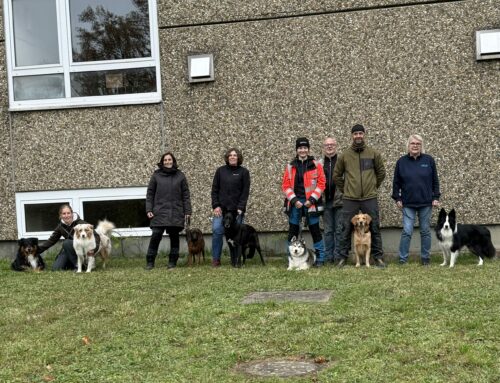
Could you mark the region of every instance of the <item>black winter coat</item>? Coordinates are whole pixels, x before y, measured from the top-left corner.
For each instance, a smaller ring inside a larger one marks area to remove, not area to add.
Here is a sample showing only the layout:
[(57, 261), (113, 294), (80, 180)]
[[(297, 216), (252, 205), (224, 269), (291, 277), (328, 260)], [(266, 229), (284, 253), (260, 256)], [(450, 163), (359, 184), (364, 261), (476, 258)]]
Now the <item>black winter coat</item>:
[(179, 227), (184, 227), (185, 215), (191, 215), (191, 207), (189, 187), (185, 176), (180, 170), (160, 168), (154, 172), (151, 178), (147, 189), (146, 202), (146, 212), (153, 212), (154, 216), (150, 222), (150, 227), (172, 226)]

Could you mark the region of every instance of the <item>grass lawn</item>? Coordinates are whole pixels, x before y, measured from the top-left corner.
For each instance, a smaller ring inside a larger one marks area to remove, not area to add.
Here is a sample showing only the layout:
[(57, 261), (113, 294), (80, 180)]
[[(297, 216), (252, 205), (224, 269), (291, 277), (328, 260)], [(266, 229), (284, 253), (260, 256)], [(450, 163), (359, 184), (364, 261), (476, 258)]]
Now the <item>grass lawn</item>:
[[(265, 268), (257, 259), (251, 260), (244, 269), (231, 269), (225, 257), (221, 268), (213, 269), (207, 261), (205, 266), (188, 268), (181, 259), (179, 268), (167, 271), (165, 258), (157, 260), (157, 268), (150, 272), (143, 270), (145, 260), (114, 257), (105, 271), (99, 268), (92, 274), (76, 274), (71, 272), (16, 273), (9, 270), (9, 261), (0, 261), (0, 293), (2, 305), (0, 320), (0, 382), (285, 382), (278, 378), (256, 378), (242, 373), (236, 368), (239, 363), (270, 358), (327, 359), (328, 365), (316, 375), (291, 380), (299, 382), (500, 382), (500, 262), (489, 260), (480, 268), (475, 257), (461, 255), (455, 269), (440, 268), (441, 256), (435, 255), (431, 266), (426, 268), (413, 264), (403, 267), (392, 264), (385, 270), (347, 267), (341, 270), (329, 267), (301, 272), (287, 272), (285, 259), (271, 259)], [(328, 303), (266, 303), (242, 305), (241, 300), (252, 291), (333, 290), (332, 297)]]

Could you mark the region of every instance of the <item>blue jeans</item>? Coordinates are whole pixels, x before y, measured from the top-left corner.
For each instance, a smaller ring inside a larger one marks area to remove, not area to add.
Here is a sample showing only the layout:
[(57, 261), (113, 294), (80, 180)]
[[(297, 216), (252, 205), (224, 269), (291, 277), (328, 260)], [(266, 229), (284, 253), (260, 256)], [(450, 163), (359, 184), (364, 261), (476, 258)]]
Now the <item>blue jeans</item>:
[[(289, 223), (295, 225), (299, 225), (302, 217), (306, 216), (307, 212), (307, 209), (304, 205), (301, 209), (297, 209), (295, 206), (291, 206), (289, 219)], [(308, 225), (320, 224), (319, 223), (319, 216), (308, 216)], [(301, 203), (305, 204), (305, 199), (301, 198), (303, 199), (299, 199)]]
[(60, 252), (56, 258), (52, 266), (52, 271), (67, 270), (77, 270), (77, 256), (73, 246), (73, 240), (65, 239), (63, 242)]
[[(224, 235), (224, 231), (223, 216), (218, 217), (214, 216), (212, 220), (212, 259), (216, 260), (220, 260), (223, 246)], [(236, 221), (239, 225), (244, 223), (244, 214), (237, 215)]]
[(421, 261), (427, 263), (430, 259), (431, 238), (430, 221), (432, 213), (432, 205), (419, 208), (402, 207), (403, 217), (403, 229), (402, 231), (399, 249), (399, 262), (404, 263), (408, 262), (410, 244), (417, 213), (420, 227), (421, 245)]
[(341, 211), (342, 207), (333, 207), (333, 201), (327, 201), (324, 208), (323, 221), (324, 231), (325, 253), (325, 261), (332, 261), (336, 258), (339, 258), (334, 256), (336, 248), (336, 239), (340, 235), (337, 232), (337, 228), (341, 226), (337, 224), (339, 223)]

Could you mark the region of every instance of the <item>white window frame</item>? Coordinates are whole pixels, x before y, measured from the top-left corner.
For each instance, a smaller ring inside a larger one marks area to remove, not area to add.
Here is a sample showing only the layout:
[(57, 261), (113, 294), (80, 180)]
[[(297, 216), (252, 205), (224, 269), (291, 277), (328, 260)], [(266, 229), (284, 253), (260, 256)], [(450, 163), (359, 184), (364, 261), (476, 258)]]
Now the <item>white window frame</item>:
[[(162, 98), (161, 91), (160, 64), (159, 43), (156, 0), (148, 0), (150, 29), (151, 57), (131, 59), (73, 63), (71, 51), (71, 35), (69, 5), (69, 0), (55, 0), (57, 13), (59, 56), (59, 64), (15, 67), (14, 33), (12, 11), (12, 0), (3, 0), (4, 7), (5, 39), (8, 75), (9, 111), (36, 110), (119, 105), (155, 103), (161, 102)], [(76, 72), (93, 71), (119, 70), (152, 67), (156, 68), (156, 92), (115, 95), (80, 97), (71, 97), (70, 74)], [(65, 98), (53, 99), (14, 101), (13, 78), (19, 76), (45, 75), (43, 74), (64, 74)]]
[[(48, 239), (53, 231), (28, 232), (26, 228), (25, 205), (31, 205), (53, 203), (64, 203), (68, 201), (74, 212), (84, 220), (83, 211), (83, 203), (87, 201), (131, 200), (134, 199), (145, 199), (147, 187), (128, 187), (126, 188), (94, 189), (62, 190), (54, 191), (26, 192), (20, 192), (16, 193), (16, 202), (17, 220), (18, 238), (29, 237), (36, 237), (42, 240)], [(151, 229), (148, 227), (136, 227), (134, 228), (118, 228), (113, 230), (113, 233), (123, 237), (136, 237), (151, 236)]]

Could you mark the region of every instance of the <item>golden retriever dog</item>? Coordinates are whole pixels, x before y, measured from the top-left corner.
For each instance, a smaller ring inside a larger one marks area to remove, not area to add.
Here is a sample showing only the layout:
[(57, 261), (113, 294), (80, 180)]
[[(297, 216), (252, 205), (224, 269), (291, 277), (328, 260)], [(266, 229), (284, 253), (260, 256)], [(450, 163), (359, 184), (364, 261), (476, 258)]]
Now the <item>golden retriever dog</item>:
[[(111, 232), (115, 227), (115, 225), (107, 220), (103, 220), (98, 222), (95, 232), (93, 224), (79, 224), (74, 227), (74, 233), (73, 246), (77, 255), (77, 272), (81, 274), (83, 262), (87, 261), (87, 273), (91, 272), (95, 267), (95, 256), (100, 255), (103, 261), (103, 268), (105, 268), (107, 260), (111, 252), (112, 247), (110, 237), (109, 238)], [(95, 235), (98, 235), (100, 239), (100, 243), (99, 248), (95, 254), (91, 255), (87, 254), (91, 251), (95, 249), (96, 245)]]
[(354, 226), (353, 239), (354, 237), (354, 252), (356, 260), (356, 267), (360, 267), (360, 261), (364, 255), (365, 263), (366, 267), (370, 267), (371, 239), (371, 233), (369, 227), (370, 223), (372, 219), (368, 214), (359, 213), (353, 217), (351, 221)]

